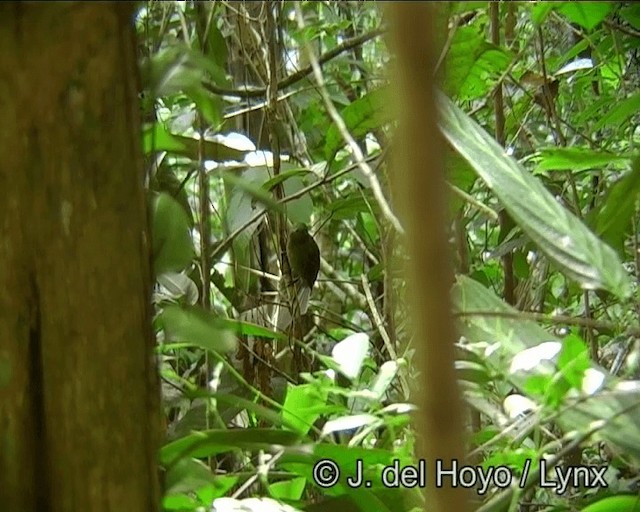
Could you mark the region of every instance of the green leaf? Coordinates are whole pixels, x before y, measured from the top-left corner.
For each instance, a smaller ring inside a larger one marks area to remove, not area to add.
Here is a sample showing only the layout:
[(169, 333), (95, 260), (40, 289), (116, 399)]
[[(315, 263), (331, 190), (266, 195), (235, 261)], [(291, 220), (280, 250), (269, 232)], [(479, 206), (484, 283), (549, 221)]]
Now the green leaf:
[(613, 3), (609, 2), (562, 2), (562, 5), (556, 9), (565, 16), (570, 21), (579, 25), (587, 30), (591, 30), (604, 20), (613, 7)]
[(290, 428), (302, 435), (306, 434), (325, 409), (328, 392), (320, 389), (317, 385), (311, 384), (302, 384), (300, 385), (289, 385), (285, 401), (282, 412), (283, 420)]
[(277, 185), (284, 182), (290, 178), (295, 177), (303, 176), (309, 173), (310, 171), (306, 169), (295, 168), (290, 170), (283, 172), (274, 177), (269, 179), (262, 185), (265, 190), (271, 191)]
[(174, 495), (165, 495), (162, 499), (162, 508), (163, 512), (169, 512), (174, 511), (179, 512), (192, 511), (196, 512), (201, 505), (199, 501), (189, 496), (182, 494), (178, 494)]
[[(233, 231), (244, 224), (256, 214), (262, 205), (279, 212), (285, 212), (293, 224), (300, 223), (308, 223), (313, 209), (313, 203), (309, 194), (305, 194), (292, 200), (287, 201), (285, 205), (276, 202), (271, 191), (277, 182), (282, 182), (285, 198), (298, 193), (305, 185), (299, 176), (300, 169), (292, 169), (290, 173), (291, 164), (283, 163), (282, 170), (287, 173), (285, 179), (280, 175), (276, 177), (271, 177), (271, 169), (263, 165), (253, 166), (243, 171), (241, 177), (230, 172), (224, 173), (225, 181), (232, 186), (230, 199), (227, 211), (229, 229)], [(255, 224), (245, 232), (245, 236), (250, 237)]]
[(269, 492), (272, 497), (279, 500), (296, 501), (300, 500), (307, 482), (305, 478), (301, 477), (297, 477), (284, 481), (276, 482), (269, 484)]
[(603, 115), (597, 120), (592, 129), (594, 133), (604, 127), (615, 126), (620, 126), (630, 118), (635, 115), (640, 111), (640, 93), (637, 93), (621, 101), (616, 101), (613, 106), (609, 106)]
[(240, 336), (253, 336), (270, 339), (288, 340), (287, 336), (279, 332), (274, 331), (265, 327), (252, 323), (223, 318), (218, 318), (216, 321), (219, 326), (234, 332)]
[(542, 24), (550, 12), (554, 10), (561, 2), (536, 2), (531, 11), (531, 18), (534, 24), (538, 25)]
[(602, 499), (582, 509), (582, 512), (640, 512), (640, 498), (636, 495), (624, 495), (620, 496), (613, 496)]
[[(470, 191), (477, 180), (477, 175), (467, 161), (458, 153), (447, 147), (445, 151), (445, 166), (447, 174), (447, 179), (450, 184), (467, 193)], [(451, 194), (449, 200), (452, 213), (455, 215), (465, 204), (461, 198), (455, 194)]]
[(191, 262), (194, 255), (194, 249), (190, 233), (189, 222), (187, 215), (179, 203), (166, 193), (162, 193), (153, 195), (151, 209), (151, 217), (152, 253), (155, 276), (168, 271), (180, 271), (187, 267)]
[[(144, 128), (143, 133), (143, 147), (145, 155), (160, 151), (166, 151), (178, 155), (187, 157), (194, 161), (198, 161), (200, 153), (200, 141), (193, 137), (189, 137), (170, 133), (162, 123), (155, 123)], [(249, 151), (237, 149), (224, 142), (224, 137), (218, 136), (213, 140), (205, 139), (202, 144), (203, 158), (207, 160), (213, 160), (218, 162), (229, 161), (242, 161)]]
[(182, 44), (174, 44), (155, 54), (149, 62), (142, 66), (143, 81), (145, 88), (149, 88), (158, 96), (172, 95), (179, 92), (206, 91), (202, 84), (204, 80), (210, 79), (218, 85), (223, 86), (228, 85), (228, 80), (223, 66), (218, 65), (214, 60), (204, 55), (199, 51)]
[[(348, 105), (340, 113), (350, 134), (356, 139), (360, 138), (389, 121), (389, 109), (387, 108), (389, 91), (385, 88), (381, 88), (372, 91)], [(328, 161), (332, 160), (339, 149), (346, 144), (336, 125), (332, 124), (327, 132), (325, 142), (325, 156)]]
[(283, 211), (282, 206), (275, 201), (272, 194), (268, 192), (252, 179), (248, 179), (243, 175), (239, 175), (234, 172), (224, 172), (223, 177), (225, 183), (232, 185), (237, 192), (243, 192), (247, 195), (247, 200), (252, 203), (256, 202), (261, 203), (266, 207), (274, 211), (281, 212)]
[(635, 159), (632, 170), (621, 179), (611, 186), (602, 202), (587, 215), (587, 221), (593, 231), (622, 255), (624, 250), (623, 242), (635, 211), (636, 201), (640, 192), (640, 156)]
[(591, 169), (601, 168), (610, 164), (616, 164), (625, 163), (629, 160), (628, 156), (623, 156), (591, 149), (574, 147), (564, 148), (551, 147), (541, 149), (537, 158), (539, 162), (535, 172), (539, 172), (551, 170), (567, 170), (575, 172)]
[(375, 207), (375, 201), (371, 201), (364, 195), (350, 195), (350, 196), (333, 201), (326, 206), (331, 215), (332, 219), (337, 220), (352, 219), (358, 215), (358, 214), (371, 211), (372, 207)]
[(640, 30), (640, 9), (637, 3), (636, 3), (624, 8), (619, 11), (619, 16), (631, 25), (637, 30)]
[(450, 2), (451, 12), (457, 14), (461, 14), (472, 11), (486, 9), (486, 2), (476, 1), (465, 1), (463, 2)]
[(558, 357), (557, 365), (563, 376), (574, 389), (581, 389), (585, 371), (590, 367), (589, 353), (583, 340), (577, 334), (569, 334), (563, 341), (562, 348)]
[[(309, 193), (306, 193), (301, 196), (286, 202), (285, 209), (288, 219), (294, 224), (309, 223), (313, 209), (313, 202)], [(302, 190), (306, 185), (299, 175), (291, 175), (283, 184), (285, 198), (292, 196)], [(285, 164), (282, 169), (287, 169), (289, 164)]]
[[(460, 275), (456, 279), (452, 292), (453, 301), (460, 331), (470, 342), (483, 342), (490, 341), (499, 344), (503, 351), (510, 356), (514, 356), (525, 349), (556, 338), (541, 327), (535, 322), (518, 317), (518, 310), (510, 306), (492, 292), (476, 281), (468, 277)], [(479, 311), (484, 314), (472, 314)]]
[[(342, 494), (350, 488), (346, 483), (346, 477), (356, 474), (356, 461), (362, 462), (363, 475), (365, 480), (371, 480), (372, 487), (385, 488), (381, 482), (380, 475), (382, 467), (391, 466), (396, 462), (400, 468), (416, 462), (399, 453), (380, 449), (369, 449), (324, 443), (318, 443), (306, 450), (285, 448), (285, 453), (280, 460), (282, 467), (313, 482), (313, 467), (319, 461), (332, 460), (340, 469), (339, 482), (332, 489), (332, 495)], [(382, 510), (378, 508), (366, 508), (363, 510)]]
[(628, 297), (631, 292), (629, 277), (613, 249), (602, 242), (576, 217), (560, 205), (538, 180), (527, 172), (504, 152), (503, 148), (477, 124), (441, 93), (439, 93), (440, 127), (447, 140), (469, 162), (491, 190), (497, 196), (513, 219), (541, 250), (552, 261), (569, 277), (575, 280), (585, 289), (605, 289), (620, 297)]
[(188, 152), (185, 139), (170, 133), (162, 123), (156, 123), (146, 127), (143, 131), (143, 149), (145, 154), (150, 154), (156, 151), (166, 151), (179, 154)]
[[(523, 388), (527, 395), (535, 397), (546, 397), (547, 399), (546, 403), (550, 405), (557, 393), (550, 393), (550, 389), (552, 384), (553, 378), (551, 375), (531, 375), (526, 378)], [(557, 403), (560, 400), (556, 400)]]
[(195, 306), (182, 307), (175, 305), (170, 305), (165, 307), (161, 315), (162, 324), (168, 341), (186, 341), (201, 348), (218, 352), (228, 352), (236, 349), (236, 339), (226, 327), (210, 312)]
[(253, 401), (235, 395), (220, 393), (194, 393), (194, 396), (201, 396), (214, 399), (228, 405), (232, 405), (246, 410), (257, 417), (265, 420), (275, 426), (283, 426), (289, 430), (296, 431), (296, 425), (287, 422), (280, 413), (266, 407), (258, 404)]
[(444, 89), (450, 95), (463, 100), (472, 100), (486, 95), (492, 88), (495, 80), (509, 65), (510, 57), (504, 50), (490, 43), (473, 27), (462, 27), (457, 30), (454, 37), (445, 62), (445, 70)]
[(197, 432), (167, 444), (160, 450), (160, 462), (165, 467), (172, 466), (185, 457), (203, 458), (238, 449), (255, 450), (270, 450), (275, 447), (295, 445), (299, 440), (299, 436), (292, 432), (273, 429), (253, 428), (251, 429), (233, 429), (227, 430), (219, 429)]
[(211, 474), (211, 469), (201, 462), (193, 459), (185, 458), (176, 463), (166, 474), (165, 479), (165, 490), (166, 494), (189, 493), (212, 483), (215, 477)]

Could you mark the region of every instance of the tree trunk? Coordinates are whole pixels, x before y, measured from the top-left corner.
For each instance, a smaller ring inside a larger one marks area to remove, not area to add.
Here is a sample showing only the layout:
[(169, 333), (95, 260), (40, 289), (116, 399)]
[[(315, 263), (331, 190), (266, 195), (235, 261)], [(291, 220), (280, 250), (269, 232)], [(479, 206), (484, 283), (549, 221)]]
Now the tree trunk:
[(157, 511), (156, 457), (159, 398), (150, 325), (150, 273), (147, 226), (140, 146), (132, 4), (92, 3), (9, 3), (0, 5), (0, 113), (0, 189), (3, 195), (0, 201), (0, 509), (10, 512), (129, 511)]

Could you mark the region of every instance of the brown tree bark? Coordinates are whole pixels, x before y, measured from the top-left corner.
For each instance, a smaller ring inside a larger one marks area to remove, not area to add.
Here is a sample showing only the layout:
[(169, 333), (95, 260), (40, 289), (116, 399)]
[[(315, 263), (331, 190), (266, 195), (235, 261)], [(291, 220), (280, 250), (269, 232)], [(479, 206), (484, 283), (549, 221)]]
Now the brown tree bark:
[(158, 510), (156, 457), (159, 398), (150, 325), (150, 273), (146, 211), (140, 147), (132, 3), (8, 3), (0, 5), (0, 111), (3, 117), (0, 126), (0, 303), (0, 509), (9, 512)]

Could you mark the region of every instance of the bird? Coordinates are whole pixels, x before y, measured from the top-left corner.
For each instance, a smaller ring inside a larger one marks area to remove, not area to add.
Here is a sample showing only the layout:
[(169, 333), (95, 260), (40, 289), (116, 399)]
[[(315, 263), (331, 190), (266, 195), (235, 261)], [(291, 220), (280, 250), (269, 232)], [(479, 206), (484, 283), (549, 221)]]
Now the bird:
[(299, 224), (294, 231), (290, 233), (287, 244), (287, 255), (294, 284), (297, 290), (298, 302), (299, 310), (301, 315), (305, 314), (308, 308), (308, 302), (311, 291), (316, 281), (320, 266), (320, 251), (318, 246), (314, 239), (308, 232), (308, 227), (304, 224)]

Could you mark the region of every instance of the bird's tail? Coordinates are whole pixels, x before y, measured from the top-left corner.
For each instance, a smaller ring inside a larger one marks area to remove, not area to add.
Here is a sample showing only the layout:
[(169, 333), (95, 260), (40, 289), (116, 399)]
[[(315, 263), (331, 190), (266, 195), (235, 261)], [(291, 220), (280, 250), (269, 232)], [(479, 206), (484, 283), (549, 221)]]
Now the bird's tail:
[(299, 314), (302, 315), (306, 314), (308, 308), (311, 291), (309, 287), (300, 283), (297, 286), (297, 305), (299, 310)]

